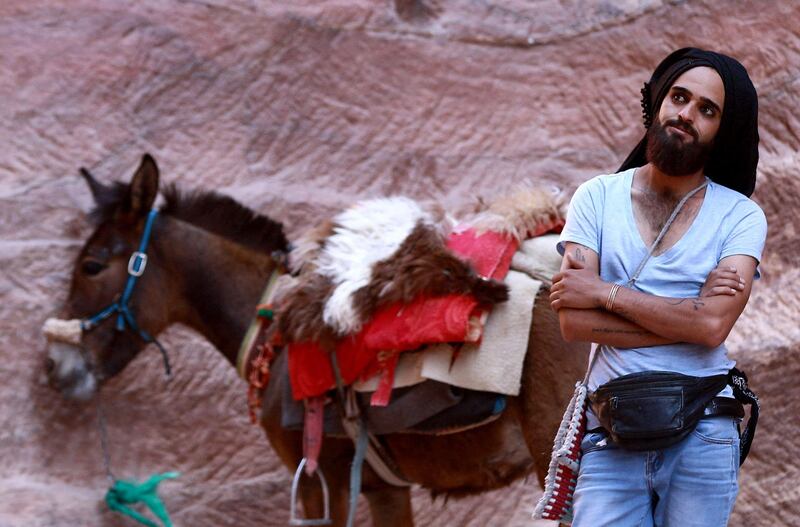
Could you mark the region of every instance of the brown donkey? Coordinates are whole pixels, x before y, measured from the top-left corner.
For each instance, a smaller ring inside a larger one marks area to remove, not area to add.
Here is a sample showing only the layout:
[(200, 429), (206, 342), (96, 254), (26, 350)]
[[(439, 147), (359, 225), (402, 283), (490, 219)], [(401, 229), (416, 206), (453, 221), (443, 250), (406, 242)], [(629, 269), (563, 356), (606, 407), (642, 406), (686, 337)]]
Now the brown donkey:
[[(51, 383), (67, 398), (90, 399), (104, 381), (120, 372), (145, 345), (150, 335), (155, 336), (173, 323), (184, 323), (202, 334), (235, 366), (237, 351), (268, 278), (275, 267), (271, 254), (288, 248), (281, 224), (256, 214), (230, 198), (207, 192), (184, 194), (171, 187), (165, 190), (166, 203), (152, 224), (146, 268), (132, 292), (122, 330), (117, 330), (118, 318), (116, 311), (83, 335), (79, 346), (56, 342), (49, 344), (46, 369)], [(535, 470), (541, 484), (546, 473), (553, 438), (576, 379), (582, 377), (587, 355), (585, 345), (565, 343), (561, 338), (557, 317), (549, 306), (545, 290), (536, 300), (521, 395), (510, 399), (508, 407), (498, 420), (465, 432), (440, 436), (394, 434), (381, 437), (404, 477), (438, 494), (467, 495), (501, 487)], [(129, 184), (103, 185), (83, 170), (96, 204), (92, 217), (98, 226), (81, 249), (74, 267), (66, 312), (69, 318), (90, 318), (118, 301), (127, 281), (130, 255), (137, 250), (158, 191), (158, 169), (153, 159), (146, 154)], [(375, 526), (413, 526), (409, 489), (387, 485), (365, 463), (362, 490), (369, 503)], [(330, 486), (333, 525), (344, 525), (347, 512), (349, 468), (354, 448), (349, 440), (326, 437), (319, 462)], [(276, 453), (292, 472), (302, 458), (301, 434), (281, 428), (281, 385), (289, 380), (273, 378), (265, 393), (261, 423)], [(301, 485), (301, 497), (307, 518), (322, 516), (322, 495), (317, 485)], [(279, 353), (272, 369), (280, 371), (286, 354)]]

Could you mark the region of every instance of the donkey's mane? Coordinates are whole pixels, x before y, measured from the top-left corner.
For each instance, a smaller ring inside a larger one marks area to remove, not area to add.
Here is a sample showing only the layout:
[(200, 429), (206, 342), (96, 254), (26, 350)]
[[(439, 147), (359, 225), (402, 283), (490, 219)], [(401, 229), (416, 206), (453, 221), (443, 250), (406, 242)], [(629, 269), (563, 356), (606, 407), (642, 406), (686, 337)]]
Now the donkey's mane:
[(166, 201), (160, 209), (164, 214), (185, 221), (203, 229), (225, 237), (240, 244), (259, 251), (270, 252), (277, 251), (288, 252), (288, 241), (284, 233), (282, 224), (264, 215), (259, 214), (230, 197), (211, 191), (196, 190), (186, 191), (180, 189), (174, 184), (168, 184), (162, 193)]
[[(288, 241), (284, 233), (282, 224), (255, 212), (232, 198), (212, 191), (193, 190), (183, 191), (174, 184), (169, 184), (162, 191), (165, 201), (160, 210), (164, 214), (185, 221), (205, 230), (219, 235), (257, 251), (270, 253), (276, 251), (288, 252)], [(99, 223), (113, 218), (116, 211), (125, 204), (129, 191), (129, 185), (115, 181), (112, 185), (104, 186), (95, 196), (95, 206), (89, 217), (95, 222)]]

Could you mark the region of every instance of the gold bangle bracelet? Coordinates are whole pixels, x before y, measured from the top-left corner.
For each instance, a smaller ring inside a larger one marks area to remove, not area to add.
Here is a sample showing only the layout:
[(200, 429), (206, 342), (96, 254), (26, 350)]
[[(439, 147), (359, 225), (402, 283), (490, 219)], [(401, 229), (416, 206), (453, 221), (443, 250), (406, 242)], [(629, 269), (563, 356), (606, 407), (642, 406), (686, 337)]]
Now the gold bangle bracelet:
[(613, 306), (617, 293), (621, 286), (620, 284), (614, 284), (609, 294), (606, 304), (606, 311), (613, 311)]

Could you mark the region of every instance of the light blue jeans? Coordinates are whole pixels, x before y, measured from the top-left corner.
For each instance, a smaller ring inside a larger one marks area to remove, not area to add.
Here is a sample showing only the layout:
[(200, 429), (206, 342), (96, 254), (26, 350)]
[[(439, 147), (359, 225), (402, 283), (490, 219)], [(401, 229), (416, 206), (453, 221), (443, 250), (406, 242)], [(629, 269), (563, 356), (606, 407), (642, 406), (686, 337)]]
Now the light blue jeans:
[(624, 450), (613, 444), (604, 431), (586, 434), (581, 446), (583, 454), (574, 499), (574, 516), (573, 527), (694, 527), (724, 527), (727, 523), (738, 491), (739, 447), (738, 419), (726, 416), (703, 418), (692, 433), (680, 442), (666, 449), (643, 452)]

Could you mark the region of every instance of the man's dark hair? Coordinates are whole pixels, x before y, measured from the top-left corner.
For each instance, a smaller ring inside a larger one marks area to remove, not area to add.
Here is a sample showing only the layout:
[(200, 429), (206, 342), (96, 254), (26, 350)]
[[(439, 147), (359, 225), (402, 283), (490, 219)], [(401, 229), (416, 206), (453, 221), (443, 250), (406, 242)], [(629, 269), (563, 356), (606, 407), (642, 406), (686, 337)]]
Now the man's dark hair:
[[(756, 91), (743, 65), (734, 59), (725, 55), (695, 48), (683, 48), (672, 53), (660, 63), (642, 90), (642, 105), (645, 128), (651, 126), (664, 98), (677, 78), (687, 70), (702, 66), (713, 68), (721, 76), (725, 90), (725, 98), (720, 126), (705, 168), (705, 174), (715, 182), (737, 191), (749, 197), (755, 188), (759, 138), (757, 124), (758, 105)], [(645, 135), (623, 163), (619, 171), (647, 164), (647, 150), (648, 134)]]

